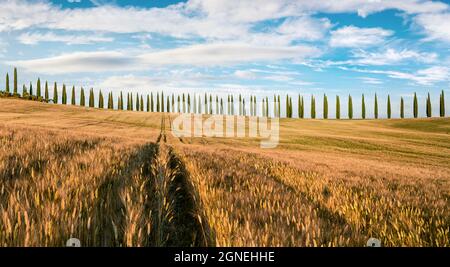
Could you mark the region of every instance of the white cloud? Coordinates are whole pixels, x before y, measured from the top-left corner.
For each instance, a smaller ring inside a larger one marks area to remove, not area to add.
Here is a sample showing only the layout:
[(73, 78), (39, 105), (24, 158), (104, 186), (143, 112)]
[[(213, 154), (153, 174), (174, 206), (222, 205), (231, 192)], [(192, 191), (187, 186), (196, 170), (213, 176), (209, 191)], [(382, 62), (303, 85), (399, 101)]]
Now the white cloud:
[(415, 72), (403, 72), (399, 71), (379, 70), (373, 70), (353, 68), (339, 67), (344, 70), (354, 71), (363, 73), (380, 74), (386, 75), (391, 78), (409, 80), (417, 84), (422, 85), (432, 85), (438, 82), (449, 81), (450, 79), (450, 70), (448, 67), (438, 66), (434, 66), (429, 68), (419, 70)]
[(364, 47), (377, 45), (384, 42), (385, 38), (391, 36), (394, 32), (380, 28), (360, 28), (353, 26), (346, 26), (331, 32), (330, 46), (335, 47)]
[(361, 77), (360, 79), (364, 82), (362, 83), (375, 85), (384, 84), (382, 83), (384, 82), (379, 79), (374, 78), (370, 77)]
[(347, 63), (358, 65), (392, 65), (402, 63), (406, 61), (413, 61), (425, 63), (430, 63), (435, 62), (438, 56), (436, 53), (429, 53), (423, 52), (423, 53), (412, 50), (405, 49), (401, 50), (397, 50), (392, 48), (384, 49), (384, 52), (368, 52), (361, 50), (354, 52), (354, 57), (358, 59), (354, 60), (351, 60)]
[(441, 13), (437, 14), (422, 14), (415, 17), (415, 23), (422, 27), (424, 32), (428, 37), (426, 40), (441, 40), (446, 42), (450, 42), (450, 13)]
[(308, 16), (301, 16), (303, 17), (288, 18), (280, 25), (276, 31), (281, 34), (286, 36), (290, 36), (291, 40), (318, 40), (322, 38), (327, 30), (331, 27), (331, 22), (327, 19), (314, 19)]
[(255, 79), (257, 76), (255, 72), (247, 70), (236, 70), (233, 75), (241, 79)]
[(316, 48), (309, 46), (267, 47), (262, 47), (236, 43), (224, 43), (222, 44), (203, 44), (167, 50), (133, 54), (113, 51), (109, 52), (100, 51), (92, 52), (78, 52), (46, 58), (16, 61), (10, 63), (17, 66), (25, 68), (29, 71), (41, 73), (60, 73), (83, 72), (101, 72), (138, 69), (147, 68), (151, 66), (176, 65), (215, 66), (219, 66), (261, 61), (266, 61), (289, 60), (314, 56), (320, 53)]
[(110, 42), (114, 41), (114, 38), (101, 36), (102, 35), (87, 35), (71, 34), (67, 34), (59, 35), (52, 32), (42, 33), (35, 32), (37, 33), (24, 33), (20, 35), (17, 39), (22, 43), (31, 45), (36, 44), (42, 42), (61, 42), (65, 43), (69, 45), (78, 44), (89, 44), (101, 42)]

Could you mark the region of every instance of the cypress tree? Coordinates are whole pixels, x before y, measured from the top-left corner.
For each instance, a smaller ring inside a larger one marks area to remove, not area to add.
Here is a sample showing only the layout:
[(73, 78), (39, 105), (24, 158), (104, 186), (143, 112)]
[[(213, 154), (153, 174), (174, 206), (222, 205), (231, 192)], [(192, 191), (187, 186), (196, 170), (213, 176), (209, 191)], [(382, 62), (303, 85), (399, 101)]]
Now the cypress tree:
[(48, 83), (46, 80), (45, 87), (45, 91), (44, 93), (45, 99), (48, 103), (49, 97)]
[(336, 119), (340, 119), (340, 99), (338, 95), (336, 97)]
[(80, 106), (84, 107), (85, 105), (85, 97), (84, 90), (85, 89), (81, 88), (80, 95)]
[(75, 100), (75, 86), (72, 86), (72, 97), (71, 98), (72, 104), (74, 107), (76, 103)]
[(404, 116), (404, 101), (403, 97), (401, 97), (400, 106), (400, 116), (403, 120)]
[(177, 95), (177, 112), (180, 113), (181, 113), (180, 95)]
[(18, 83), (17, 70), (18, 69), (14, 68), (14, 79), (13, 83), (14, 87), (13, 89), (14, 91), (13, 90), (14, 95), (17, 95), (18, 87)]
[(375, 119), (378, 119), (378, 105), (377, 94), (375, 94), (374, 107), (374, 115)]
[(220, 115), (224, 115), (224, 109), (223, 102), (223, 98), (221, 98), (220, 101)]
[(278, 112), (277, 110), (278, 116), (279, 117), (281, 117), (281, 113), (280, 115), (281, 111), (281, 106), (280, 108), (281, 103), (280, 99), (280, 95), (278, 95), (277, 100), (277, 106), (278, 104), (277, 108)]
[(362, 114), (362, 119), (365, 119), (366, 118), (366, 114), (365, 99), (364, 94), (362, 94), (362, 111), (361, 116)]
[(183, 113), (186, 113), (186, 102), (185, 95), (183, 92), (182, 97), (182, 109)]
[(119, 105), (118, 109), (123, 110), (124, 110), (124, 104), (123, 93), (121, 90), (120, 95), (120, 107)]
[(303, 119), (305, 116), (305, 107), (304, 102), (304, 98), (302, 95), (301, 100), (301, 118)]
[(130, 93), (130, 111), (134, 111), (134, 107), (133, 103), (134, 99), (133, 101), (133, 95), (134, 94)]
[(416, 93), (414, 93), (413, 104), (413, 114), (414, 118), (417, 118), (418, 116), (418, 102)]
[(286, 95), (286, 103), (285, 107), (286, 111), (286, 118), (289, 118), (289, 95)]
[(127, 96), (127, 111), (131, 110), (130, 109), (130, 94), (128, 91)]
[(5, 84), (6, 89), (5, 87), (6, 93), (8, 93), (9, 95), (10, 91), (9, 79), (9, 75), (7, 72), (6, 77), (6, 86)]
[(120, 92), (120, 94), (118, 96), (118, 110), (121, 110), (122, 101), (121, 94), (122, 96), (122, 92)]
[(428, 94), (426, 104), (426, 111), (427, 117), (432, 117), (432, 111), (431, 100), (429, 92)]
[(170, 96), (167, 96), (167, 103), (166, 101), (167, 108), (167, 112), (171, 112), (170, 109)]
[(94, 93), (92, 88), (91, 87), (89, 94), (89, 106), (90, 108), (94, 107), (95, 103), (94, 105)]
[(140, 111), (144, 111), (144, 102), (142, 94), (140, 97)]
[[(114, 109), (114, 103), (113, 92), (110, 93), (111, 102), (110, 109)], [(138, 99), (135, 101), (140, 101)]]
[(175, 97), (173, 93), (172, 92), (172, 98), (171, 100), (172, 112), (176, 113), (174, 112), (176, 112), (175, 103)]
[(349, 95), (348, 102), (348, 115), (349, 119), (353, 119), (353, 110), (352, 99), (351, 95)]
[(33, 93), (33, 89), (31, 81), (30, 84), (30, 95), (33, 96), (34, 94)]
[(328, 102), (327, 97), (324, 93), (323, 104), (323, 117), (324, 119), (328, 119)]
[(104, 98), (101, 90), (99, 90), (98, 104), (98, 108), (103, 109), (104, 107)]
[(215, 100), (216, 105), (215, 114), (219, 114), (220, 113), (219, 110), (219, 102), (217, 94)]
[(67, 85), (63, 84), (62, 95), (62, 104), (66, 105), (67, 103), (67, 97), (66, 86)]
[(242, 115), (242, 110), (243, 112), (242, 105), (242, 101), (241, 94), (239, 94), (239, 115)]
[(445, 99), (444, 92), (443, 89), (440, 95), (440, 117), (445, 117)]
[(151, 102), (150, 106), (151, 108), (151, 112), (154, 112), (154, 104), (153, 97), (153, 93), (151, 92), (150, 100)]
[(41, 85), (40, 78), (38, 78), (37, 83), (37, 91), (36, 95), (39, 99), (41, 96)]
[(315, 99), (313, 95), (311, 97), (311, 119), (315, 119), (316, 117), (315, 101)]
[(140, 102), (139, 95), (140, 94), (136, 93), (136, 111), (140, 111)]
[(57, 88), (57, 84), (55, 81), (54, 86), (53, 100), (54, 104), (57, 104), (58, 102), (58, 95)]
[(268, 97), (266, 97), (266, 117), (270, 116), (269, 115), (269, 110)]
[(159, 112), (160, 112), (160, 105), (159, 92), (157, 92), (156, 101), (157, 101), (156, 104), (156, 111)]
[(147, 112), (150, 112), (150, 97), (147, 93)]
[(212, 115), (213, 114), (212, 101), (213, 103), (212, 96), (210, 93), (209, 104), (209, 114)]
[(391, 106), (390, 95), (388, 95), (387, 104), (387, 115), (388, 119), (391, 119)]
[[(188, 94), (187, 97), (187, 112), (190, 113), (191, 113), (191, 103), (190, 94)], [(217, 103), (217, 100), (216, 101)]]

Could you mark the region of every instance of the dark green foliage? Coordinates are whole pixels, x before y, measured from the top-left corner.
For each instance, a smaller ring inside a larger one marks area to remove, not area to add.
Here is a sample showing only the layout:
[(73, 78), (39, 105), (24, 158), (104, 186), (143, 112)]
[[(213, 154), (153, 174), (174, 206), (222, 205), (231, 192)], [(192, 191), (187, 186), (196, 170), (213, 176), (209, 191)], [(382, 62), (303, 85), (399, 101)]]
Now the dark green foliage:
[(18, 83), (17, 70), (18, 69), (14, 68), (14, 75), (13, 88), (14, 92), (13, 90), (14, 95), (17, 95), (18, 91)]
[(54, 86), (53, 101), (54, 104), (57, 104), (58, 102), (58, 93), (57, 88), (57, 84), (55, 81)]
[(62, 104), (65, 104), (63, 105), (67, 104), (67, 97), (66, 86), (67, 85), (63, 84), (62, 95)]
[(38, 98), (41, 97), (41, 83), (39, 78), (38, 77), (37, 84), (37, 88), (36, 95)]
[(33, 89), (31, 81), (30, 84), (29, 93), (32, 97), (34, 94), (33, 93)]
[(74, 105), (74, 107), (76, 103), (75, 100), (75, 86), (72, 86), (72, 98), (71, 96), (72, 105)]
[(136, 111), (140, 111), (140, 106), (139, 95), (140, 94), (136, 93)]
[(401, 97), (400, 106), (400, 116), (403, 120), (404, 116), (404, 101), (403, 97)]
[(151, 108), (151, 112), (154, 112), (154, 105), (153, 94), (152, 92), (150, 98), (151, 103), (150, 106)]
[(80, 106), (84, 107), (85, 105), (85, 95), (84, 90), (85, 89), (81, 88), (80, 95)]
[(161, 112), (164, 112), (165, 111), (164, 102), (164, 94), (165, 93), (161, 92)]
[(89, 107), (93, 108), (95, 106), (94, 99), (94, 92), (92, 88), (91, 87), (89, 94)]
[(45, 88), (44, 97), (47, 102), (49, 99), (49, 92), (48, 88), (48, 84), (47, 80), (45, 84)]
[(353, 119), (353, 109), (352, 98), (349, 94), (348, 101), (348, 117), (349, 119)]
[(6, 77), (6, 82), (5, 89), (6, 93), (8, 93), (9, 95), (10, 91), (9, 79), (9, 75), (7, 72)]
[(313, 95), (312, 94), (311, 99), (311, 119), (315, 119), (316, 118), (316, 114), (315, 99)]
[(416, 93), (414, 93), (413, 104), (413, 114), (414, 118), (417, 118), (418, 116), (418, 101)]
[(377, 119), (378, 119), (378, 105), (377, 94), (375, 94), (374, 105), (374, 118)]
[(391, 106), (390, 95), (388, 95), (387, 102), (387, 118), (390, 119), (391, 119)]
[(147, 93), (147, 102), (146, 111), (149, 112), (150, 112), (151, 108), (150, 110), (150, 97)]
[(432, 111), (431, 100), (429, 92), (427, 97), (426, 104), (426, 113), (427, 117), (432, 117)]
[(361, 112), (362, 119), (365, 119), (366, 117), (366, 110), (365, 101), (365, 97), (363, 93), (362, 95), (362, 114)]
[(328, 102), (327, 97), (324, 93), (323, 104), (323, 117), (324, 119), (328, 119)]
[(99, 91), (98, 104), (98, 108), (103, 109), (104, 107), (104, 98), (101, 90)]

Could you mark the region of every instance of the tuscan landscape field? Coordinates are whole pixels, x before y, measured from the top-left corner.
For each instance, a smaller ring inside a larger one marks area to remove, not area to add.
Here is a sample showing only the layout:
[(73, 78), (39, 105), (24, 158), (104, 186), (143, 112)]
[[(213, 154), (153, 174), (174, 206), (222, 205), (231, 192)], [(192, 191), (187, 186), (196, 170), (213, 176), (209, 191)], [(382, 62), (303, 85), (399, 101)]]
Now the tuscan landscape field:
[(389, 120), (316, 120), (280, 119), (280, 143), (276, 149), (260, 149), (255, 140), (216, 138), (176, 138), (170, 134), (169, 118), (177, 115), (169, 113), (105, 110), (3, 98), (0, 102), (1, 140), (0, 166), (1, 174), (1, 214), (0, 245), (5, 246), (63, 246), (69, 237), (78, 237), (86, 246), (364, 246), (369, 237), (378, 237), (385, 246), (449, 246), (450, 162), (450, 120), (446, 118)]

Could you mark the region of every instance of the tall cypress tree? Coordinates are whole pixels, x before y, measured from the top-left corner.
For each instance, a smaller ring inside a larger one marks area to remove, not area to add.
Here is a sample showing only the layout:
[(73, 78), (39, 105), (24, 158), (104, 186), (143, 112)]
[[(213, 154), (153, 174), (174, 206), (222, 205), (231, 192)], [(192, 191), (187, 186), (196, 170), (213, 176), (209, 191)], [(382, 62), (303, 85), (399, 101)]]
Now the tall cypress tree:
[(404, 101), (403, 97), (401, 97), (400, 106), (400, 116), (403, 120), (404, 116)]
[(140, 94), (136, 93), (136, 111), (140, 111), (140, 100), (139, 95)]
[(150, 97), (147, 93), (147, 102), (146, 111), (149, 112), (150, 112)]
[(443, 89), (440, 95), (440, 117), (445, 117), (445, 99), (444, 92)]
[(185, 95), (183, 92), (182, 97), (182, 109), (183, 113), (186, 113), (186, 102)]
[(151, 112), (154, 112), (154, 104), (153, 97), (153, 93), (151, 92), (150, 100), (151, 102), (150, 106), (151, 108)]
[(311, 119), (315, 119), (316, 117), (315, 99), (313, 95), (311, 97)]
[(7, 72), (6, 77), (6, 82), (5, 89), (6, 93), (8, 93), (9, 95), (10, 91), (9, 79), (9, 75)]
[(378, 119), (378, 105), (377, 94), (375, 93), (374, 108), (374, 115), (375, 119)]
[(166, 100), (167, 98), (166, 106), (167, 104), (167, 111), (169, 114), (170, 110), (170, 96), (167, 96)]
[(177, 112), (180, 113), (181, 113), (181, 102), (180, 104), (181, 100), (180, 99), (180, 95), (177, 95)]
[(210, 93), (209, 104), (209, 114), (212, 115), (213, 113), (213, 109), (212, 105), (213, 99), (212, 101), (212, 96)]
[(91, 88), (89, 94), (89, 106), (90, 108), (94, 107), (95, 103), (94, 105), (94, 95), (93, 88)]
[(352, 99), (351, 95), (349, 95), (348, 100), (348, 117), (349, 119), (353, 119), (353, 108)]
[(85, 107), (85, 97), (84, 88), (81, 87), (80, 94), (80, 106)]
[(324, 119), (328, 119), (328, 102), (326, 94), (324, 94), (323, 103), (323, 117)]
[(119, 105), (118, 109), (123, 110), (124, 110), (124, 102), (123, 93), (124, 92), (120, 91), (120, 107)]
[(336, 97), (336, 119), (340, 119), (340, 99), (338, 95)]
[(305, 116), (305, 107), (304, 102), (304, 98), (302, 95), (301, 100), (301, 118), (303, 119)]
[(413, 114), (414, 118), (417, 118), (418, 116), (418, 101), (416, 93), (414, 93), (413, 104)]
[(388, 95), (387, 102), (387, 118), (390, 119), (391, 119), (391, 106), (390, 95)]
[(62, 95), (62, 104), (66, 105), (67, 103), (67, 97), (66, 86), (67, 85), (63, 84)]
[(39, 99), (41, 96), (41, 85), (40, 78), (38, 78), (37, 83), (37, 91), (36, 95)]
[(14, 79), (13, 83), (14, 87), (13, 88), (14, 92), (13, 90), (14, 95), (17, 95), (18, 87), (18, 83), (17, 70), (18, 69), (14, 68)]
[(33, 89), (31, 81), (30, 84), (30, 95), (33, 96), (34, 94), (33, 93)]
[(57, 88), (57, 84), (56, 82), (54, 83), (54, 87), (53, 100), (54, 104), (57, 104), (58, 102), (58, 93)]
[(157, 92), (156, 101), (157, 101), (156, 104), (156, 111), (159, 112), (160, 112), (160, 105), (159, 92)]
[(46, 101), (48, 102), (49, 98), (49, 97), (48, 82), (46, 81), (45, 85), (45, 89), (44, 96)]
[(71, 98), (72, 104), (74, 107), (76, 103), (75, 100), (75, 86), (72, 86), (72, 95)]
[(362, 119), (365, 119), (366, 118), (366, 114), (365, 99), (364, 94), (362, 94), (362, 111), (361, 116), (362, 114)]
[(104, 107), (104, 98), (101, 90), (99, 90), (98, 104), (98, 108), (103, 109)]
[(427, 117), (432, 117), (432, 111), (431, 100), (429, 92), (428, 94), (426, 104), (426, 111)]
[(23, 84), (22, 96), (24, 97), (28, 94), (26, 86)]
[[(187, 97), (187, 112), (190, 113), (191, 113), (191, 103), (190, 94), (188, 94)], [(216, 97), (216, 103), (217, 101), (217, 95)]]
[[(114, 101), (113, 92), (110, 92), (110, 96), (111, 102), (110, 109), (114, 109)], [(135, 101), (140, 101), (138, 99)]]

